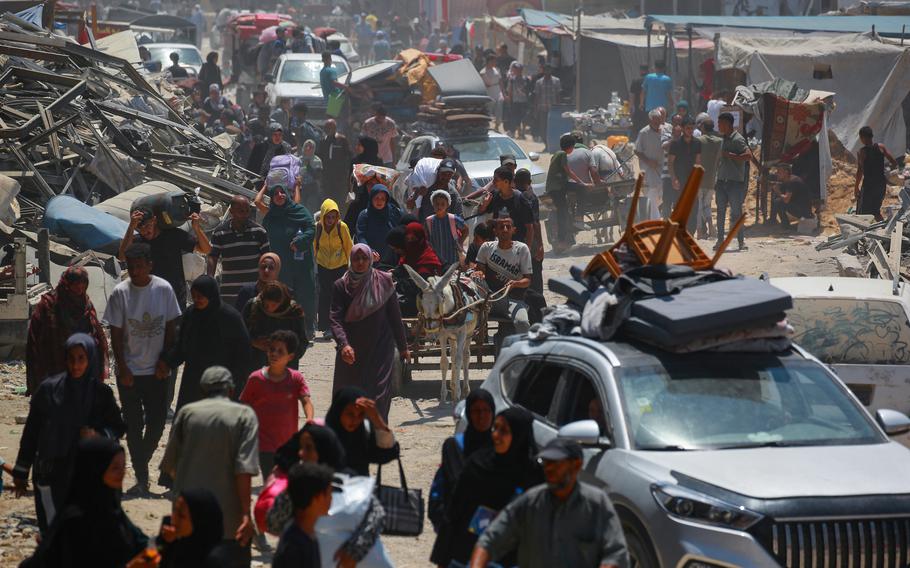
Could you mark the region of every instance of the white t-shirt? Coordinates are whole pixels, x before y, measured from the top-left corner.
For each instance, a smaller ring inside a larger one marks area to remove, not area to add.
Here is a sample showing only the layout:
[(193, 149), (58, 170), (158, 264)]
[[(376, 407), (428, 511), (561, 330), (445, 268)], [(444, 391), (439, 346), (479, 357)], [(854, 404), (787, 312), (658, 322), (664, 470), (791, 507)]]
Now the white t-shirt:
[(502, 98), (501, 85), (501, 75), (499, 71), (496, 67), (490, 68), (485, 67), (479, 72), (486, 88), (487, 95), (491, 97), (494, 102), (498, 101)]
[(127, 366), (134, 375), (145, 376), (154, 374), (156, 364), (159, 359), (164, 346), (166, 324), (181, 315), (179, 304), (172, 288), (166, 280), (153, 275), (149, 284), (143, 287), (136, 286), (129, 280), (122, 282), (115, 287), (108, 301), (103, 320), (107, 325), (124, 329), (124, 355)]
[[(508, 281), (520, 279), (533, 273), (530, 250), (526, 244), (518, 241), (513, 241), (510, 249), (500, 249), (497, 241), (490, 241), (482, 244), (478, 251), (476, 262), (486, 267), (484, 271), (487, 283), (492, 291), (499, 291)], [(516, 298), (523, 297), (525, 290), (516, 288), (510, 291), (509, 296)]]

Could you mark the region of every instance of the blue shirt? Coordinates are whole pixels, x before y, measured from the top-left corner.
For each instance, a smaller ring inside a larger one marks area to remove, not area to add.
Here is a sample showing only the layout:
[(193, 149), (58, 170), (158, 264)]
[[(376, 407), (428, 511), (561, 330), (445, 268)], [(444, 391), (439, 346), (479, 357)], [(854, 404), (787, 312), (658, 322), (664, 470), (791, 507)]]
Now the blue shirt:
[(651, 110), (658, 107), (668, 108), (668, 95), (672, 92), (673, 86), (672, 79), (664, 74), (652, 73), (645, 76), (643, 83), (643, 88), (646, 92), (645, 105), (645, 110), (649, 112)]
[[(426, 221), (428, 228), (428, 241), (431, 247), (437, 255), (443, 265), (448, 265), (458, 263), (460, 259), (460, 255), (463, 251), (462, 247), (459, 241), (452, 232), (452, 225), (447, 218), (438, 218), (434, 216)], [(454, 225), (457, 230), (463, 230), (465, 227), (465, 222), (460, 216), (454, 215)]]
[(338, 73), (332, 64), (322, 68), (320, 72), (320, 83), (323, 95), (324, 101), (328, 101), (329, 96), (337, 92), (337, 87), (333, 84), (337, 81)]

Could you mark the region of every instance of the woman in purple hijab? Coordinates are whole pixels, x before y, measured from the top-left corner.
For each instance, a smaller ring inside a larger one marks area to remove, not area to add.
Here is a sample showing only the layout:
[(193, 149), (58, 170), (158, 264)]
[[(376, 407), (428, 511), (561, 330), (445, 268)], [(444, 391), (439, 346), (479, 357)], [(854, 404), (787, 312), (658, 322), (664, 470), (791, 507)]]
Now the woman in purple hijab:
[(402, 359), (410, 358), (404, 328), (391, 274), (373, 268), (373, 252), (367, 244), (357, 244), (352, 248), (348, 271), (334, 283), (330, 320), (330, 326), (337, 345), (333, 389), (333, 393), (344, 387), (353, 386), (363, 389), (369, 398), (373, 399), (383, 419), (387, 421), (392, 397), (392, 387), (391, 376), (394, 368), (395, 346)]

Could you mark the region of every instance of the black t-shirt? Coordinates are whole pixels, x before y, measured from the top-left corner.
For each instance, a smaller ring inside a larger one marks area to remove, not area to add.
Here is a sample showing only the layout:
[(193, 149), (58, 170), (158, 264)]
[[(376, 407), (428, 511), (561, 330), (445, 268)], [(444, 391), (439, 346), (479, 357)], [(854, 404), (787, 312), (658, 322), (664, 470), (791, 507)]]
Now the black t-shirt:
[(282, 533), (272, 564), (272, 568), (319, 568), (321, 564), (319, 545), (317, 540), (312, 538), (299, 528), (295, 523), (291, 523)]
[(494, 219), (499, 217), (501, 209), (505, 208), (509, 213), (516, 230), (512, 240), (523, 242), (527, 242), (527, 225), (533, 224), (534, 218), (532, 209), (526, 198), (520, 193), (515, 191), (510, 199), (504, 199), (499, 192), (494, 192), (493, 197), (487, 212), (491, 213)]
[(183, 253), (190, 253), (194, 251), (197, 243), (194, 235), (178, 228), (166, 228), (161, 231), (158, 237), (148, 241), (139, 236), (135, 240), (135, 242), (145, 242), (151, 247), (152, 263), (153, 261), (152, 273), (167, 281), (174, 290), (182, 310), (186, 305), (187, 289), (182, 257)]
[(701, 142), (694, 138), (691, 141), (687, 142), (681, 137), (671, 143), (669, 153), (675, 157), (673, 168), (675, 175), (681, 184), (685, 184), (695, 163), (696, 156), (701, 153)]

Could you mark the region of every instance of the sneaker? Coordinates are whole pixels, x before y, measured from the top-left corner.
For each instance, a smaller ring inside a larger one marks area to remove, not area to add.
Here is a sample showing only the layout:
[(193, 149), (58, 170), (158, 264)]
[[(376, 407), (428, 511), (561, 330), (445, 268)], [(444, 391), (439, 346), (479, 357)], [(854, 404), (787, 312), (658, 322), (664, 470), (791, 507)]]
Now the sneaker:
[(720, 247), (722, 243), (723, 242), (719, 240), (713, 245), (712, 250), (717, 251)]
[(322, 339), (328, 341), (330, 341), (334, 339), (334, 337), (333, 333), (330, 328), (329, 330), (325, 330), (322, 335)]
[(742, 252), (747, 251), (748, 251), (748, 246), (746, 246), (744, 242), (740, 242), (738, 246), (738, 251)]

